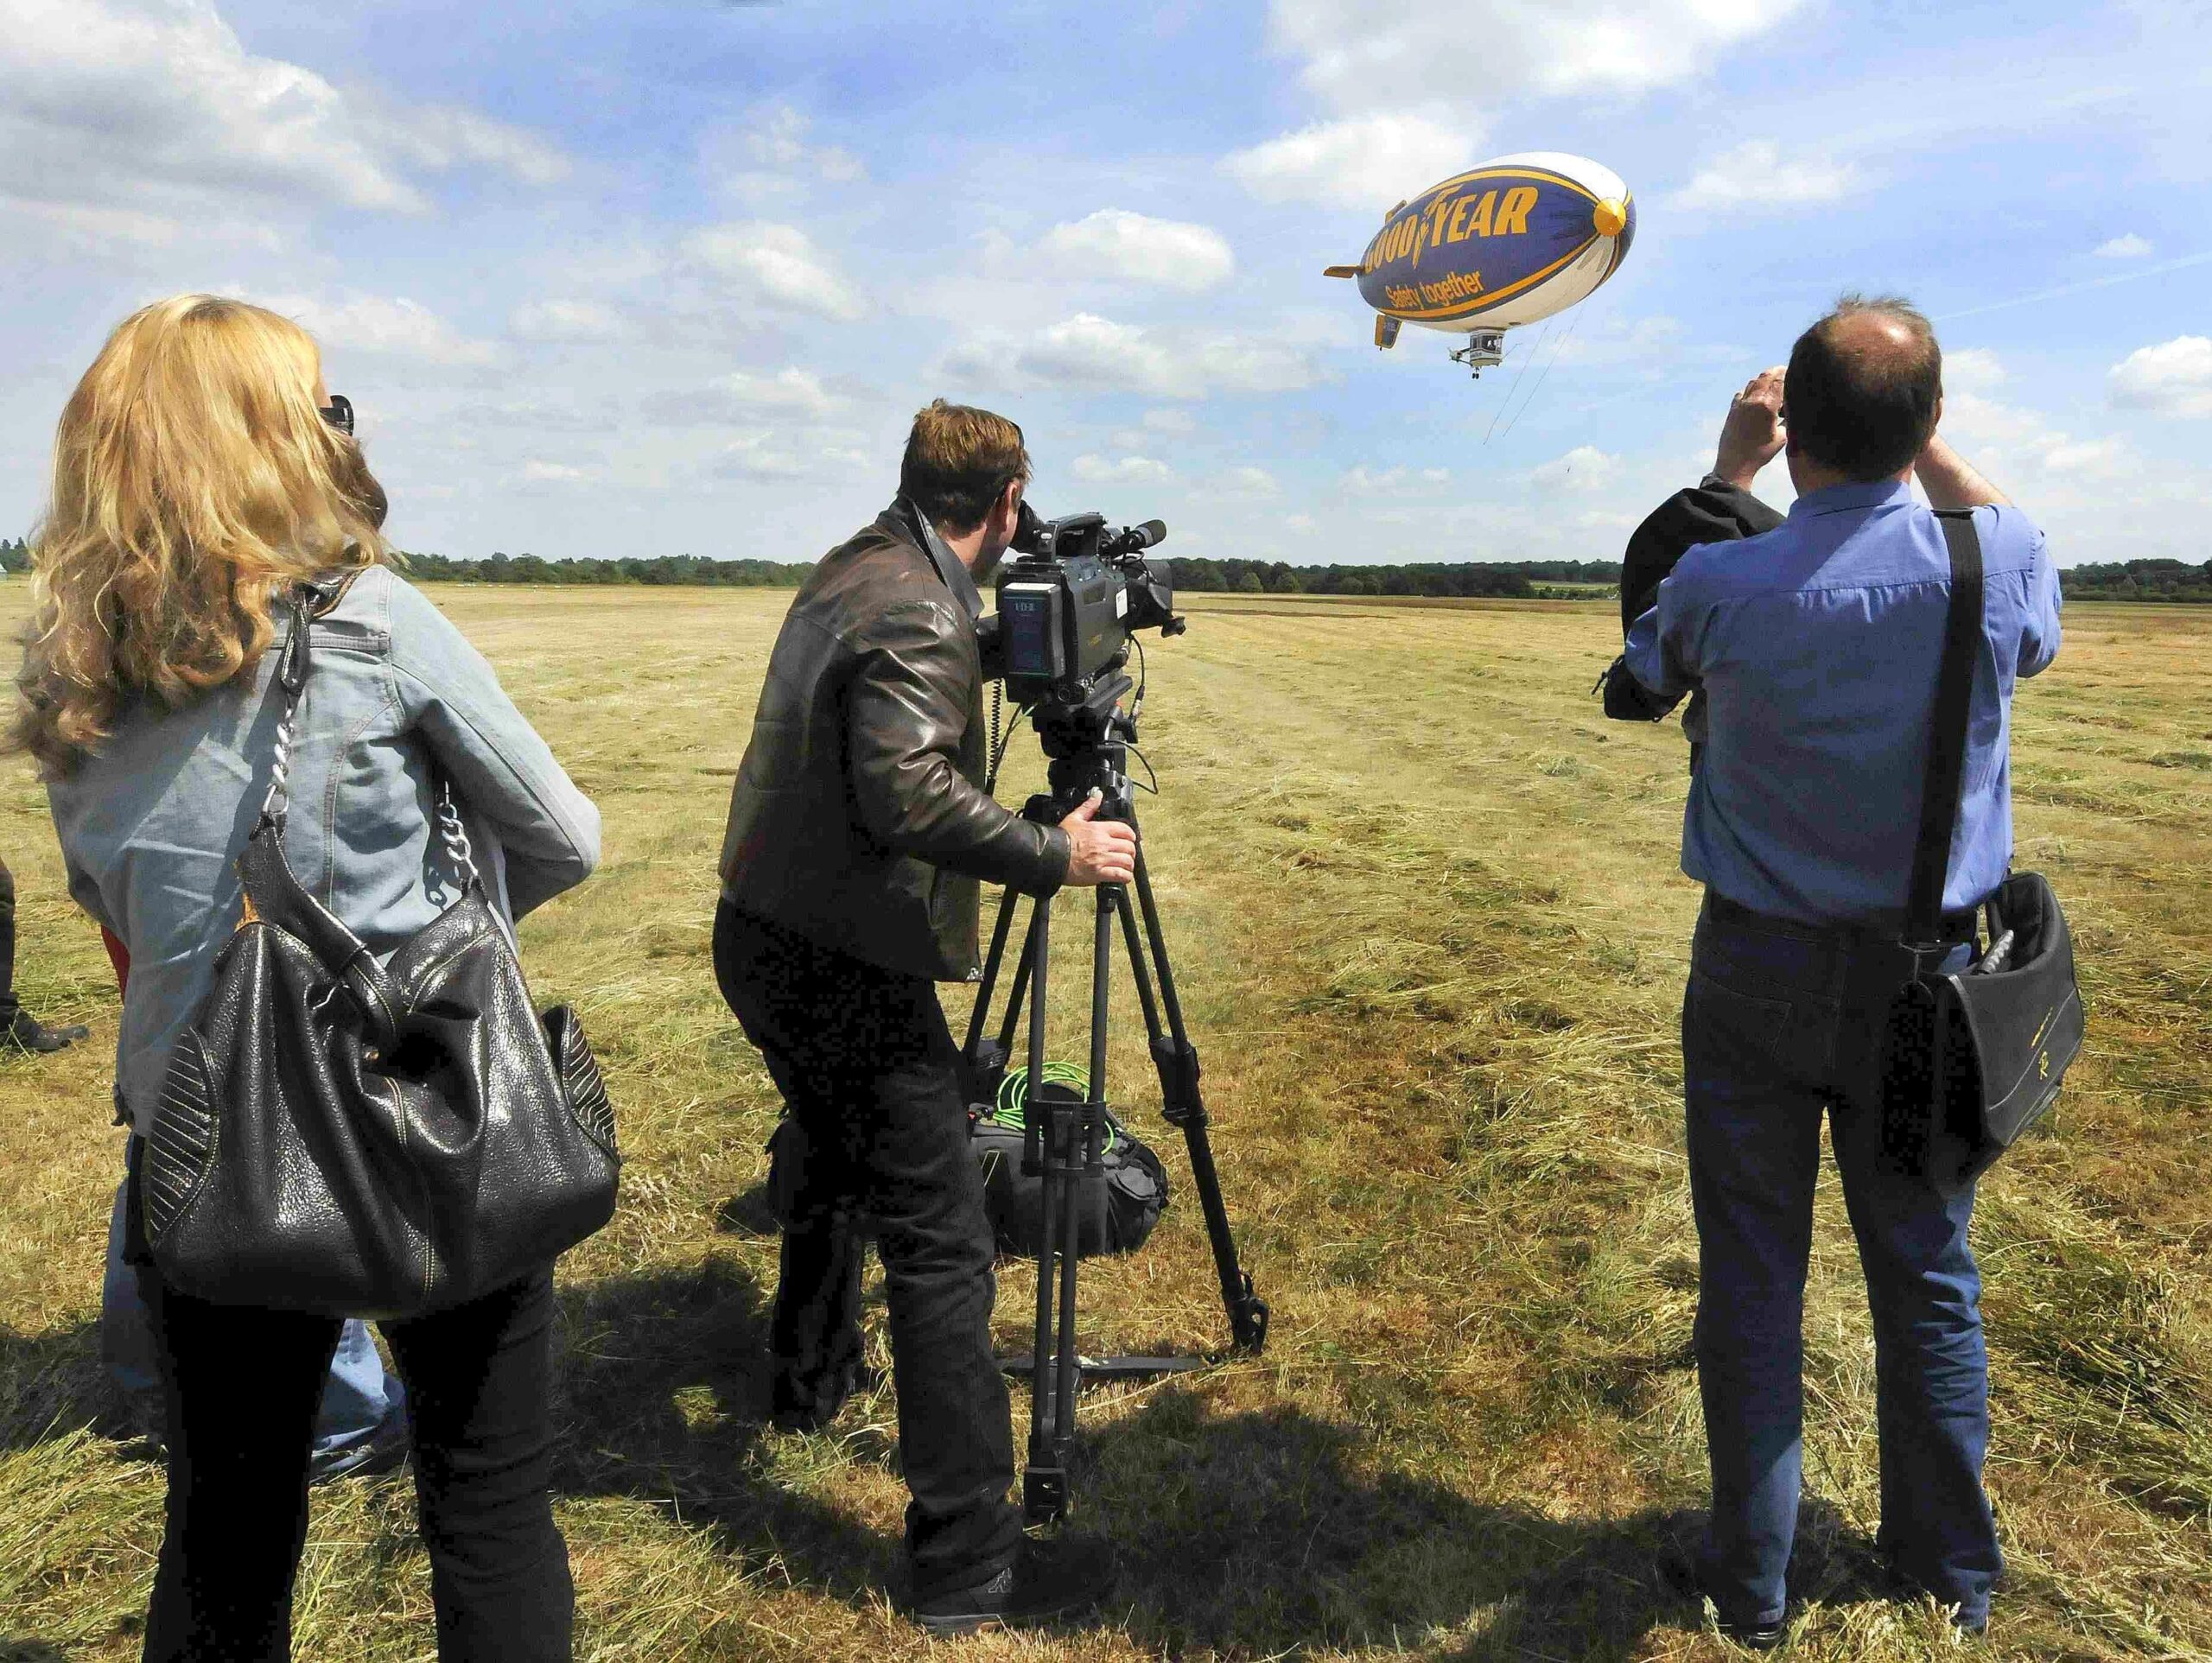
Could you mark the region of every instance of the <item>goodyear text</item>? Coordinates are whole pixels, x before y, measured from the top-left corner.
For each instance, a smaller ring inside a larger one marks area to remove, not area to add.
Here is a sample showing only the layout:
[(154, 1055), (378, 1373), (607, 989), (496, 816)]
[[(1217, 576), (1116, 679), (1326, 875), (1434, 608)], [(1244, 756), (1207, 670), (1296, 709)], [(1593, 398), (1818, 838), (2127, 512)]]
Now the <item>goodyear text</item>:
[[(1441, 195), (1416, 212), (1392, 220), (1374, 238), (1362, 258), (1368, 270), (1411, 256), (1417, 268), (1421, 252), (1450, 243), (1526, 233), (1529, 213), (1540, 195), (1535, 187), (1522, 186), (1499, 189), (1494, 187)], [(1438, 295), (1430, 303), (1462, 296)], [(1393, 290), (1393, 304), (1412, 304), (1398, 301)]]

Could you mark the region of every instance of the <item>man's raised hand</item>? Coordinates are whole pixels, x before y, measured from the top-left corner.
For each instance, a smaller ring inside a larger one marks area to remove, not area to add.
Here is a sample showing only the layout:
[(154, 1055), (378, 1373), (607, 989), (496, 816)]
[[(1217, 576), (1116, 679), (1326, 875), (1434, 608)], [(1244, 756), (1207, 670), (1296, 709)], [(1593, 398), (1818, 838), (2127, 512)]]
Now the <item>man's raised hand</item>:
[(1713, 473), (1728, 484), (1748, 492), (1758, 472), (1783, 448), (1787, 438), (1782, 414), (1785, 369), (1776, 365), (1755, 376), (1732, 400), (1720, 434)]

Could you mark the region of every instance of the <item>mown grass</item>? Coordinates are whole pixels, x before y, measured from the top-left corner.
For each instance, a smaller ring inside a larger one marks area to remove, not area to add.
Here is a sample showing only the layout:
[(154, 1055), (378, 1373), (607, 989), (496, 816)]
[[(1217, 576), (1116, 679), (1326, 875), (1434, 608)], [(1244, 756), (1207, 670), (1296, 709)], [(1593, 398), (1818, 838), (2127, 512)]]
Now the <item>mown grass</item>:
[[(1153, 646), (1146, 747), (1165, 787), (1145, 820), (1241, 1240), (1275, 1319), (1267, 1356), (1086, 1400), (1081, 1520), (1114, 1543), (1126, 1571), (1115, 1609), (1094, 1627), (952, 1646), (973, 1658), (1713, 1658), (1730, 1651), (1662, 1573), (1698, 1529), (1703, 1460), (1688, 1339), (1696, 1278), (1680, 1139), (1675, 1019), (1695, 892), (1674, 866), (1684, 763), (1677, 733), (1603, 723), (1585, 691), (1611, 650), (1610, 606), (1197, 598), (1188, 637)], [(578, 1568), (585, 1657), (873, 1659), (935, 1653), (887, 1607), (902, 1495), (887, 1387), (814, 1438), (766, 1431), (762, 1344), (775, 1253), (725, 1205), (758, 1183), (774, 1095), (714, 993), (708, 955), (715, 848), (782, 595), (452, 590), (441, 593), (607, 812), (607, 867), (524, 930), (538, 993), (580, 1002), (620, 1103), (632, 1158), (617, 1223), (564, 1264), (560, 1509)], [(2198, 1179), (2212, 1117), (2212, 923), (2202, 904), (2212, 732), (2199, 685), (2212, 618), (2077, 606), (2065, 657), (2020, 700), (2017, 765), (2021, 858), (2050, 871), (2075, 918), (2094, 1028), (2057, 1123), (1989, 1181), (1975, 1235), (1986, 1269), (1997, 1425), (1990, 1479), (2012, 1570), (1986, 1651), (2018, 1659), (2212, 1655), (2212, 1196)], [(128, 1658), (158, 1530), (158, 1477), (102, 1436), (95, 1332), (100, 1241), (120, 1135), (105, 1125), (114, 1001), (92, 931), (67, 905), (37, 789), (18, 772), (0, 789), (0, 833), (23, 891), (24, 990), (42, 1014), (93, 1023), (95, 1044), (54, 1063), (0, 1063), (0, 1657)], [(1871, 1338), (1834, 1184), (1823, 1186), (1808, 1317), (1808, 1460), (1796, 1656), (1901, 1660), (1953, 1645), (1938, 1615), (1877, 1597)], [(321, 1491), (299, 1606), (302, 1657), (428, 1657), (426, 1581), (401, 1480)], [(1084, 1271), (1085, 1348), (1211, 1347), (1223, 1330), (1195, 1208), (1185, 1191), (1145, 1254)], [(1177, 1163), (1122, 988), (1115, 1093)], [(1009, 1266), (998, 1311), (1007, 1346), (1024, 1342), (1029, 1280)], [(1038, 770), (1020, 740), (1003, 794), (1020, 796)], [(1059, 1025), (1075, 1055), (1077, 987)]]

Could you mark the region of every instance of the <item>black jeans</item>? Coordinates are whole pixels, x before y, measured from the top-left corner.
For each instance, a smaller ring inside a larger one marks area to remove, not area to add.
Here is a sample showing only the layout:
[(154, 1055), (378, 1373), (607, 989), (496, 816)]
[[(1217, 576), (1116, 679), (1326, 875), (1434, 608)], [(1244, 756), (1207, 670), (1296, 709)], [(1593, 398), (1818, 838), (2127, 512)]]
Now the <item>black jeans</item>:
[(13, 878), (3, 860), (0, 860), (0, 1032), (13, 1023), (19, 1004), (13, 983), (16, 954), (16, 893)]
[(912, 1495), (906, 1531), (916, 1598), (987, 1580), (1012, 1560), (1020, 1539), (1020, 1517), (1007, 1496), (1014, 1475), (1008, 1394), (991, 1350), (988, 1327), (995, 1292), (993, 1239), (984, 1209), (982, 1175), (971, 1155), (958, 1056), (931, 985), (825, 949), (723, 904), (715, 922), (715, 965), (724, 997), (766, 1061), (802, 1133), (771, 1330), (780, 1395), (804, 1400), (858, 1358), (861, 1230), (874, 1235), (885, 1269), (903, 1471)]
[[(146, 1663), (276, 1663), (289, 1657), (291, 1591), (308, 1526), (308, 1467), (314, 1423), (341, 1324), (337, 1319), (210, 1304), (165, 1289), (150, 1265), (139, 1271), (162, 1349), (169, 1463), (166, 1527), (146, 1631)], [(429, 1552), (441, 1663), (565, 1663), (571, 1656), (574, 1596), (565, 1545), (553, 1518), (550, 1498), (552, 1279), (550, 1269), (452, 1311), (383, 1325), (408, 1390), (421, 1533)]]

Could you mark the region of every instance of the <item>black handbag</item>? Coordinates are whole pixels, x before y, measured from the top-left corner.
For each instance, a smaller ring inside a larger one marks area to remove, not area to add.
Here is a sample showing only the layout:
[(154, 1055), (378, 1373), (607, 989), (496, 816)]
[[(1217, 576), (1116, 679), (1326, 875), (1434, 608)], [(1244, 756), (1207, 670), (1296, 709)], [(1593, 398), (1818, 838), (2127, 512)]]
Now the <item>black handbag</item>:
[(563, 1006), (537, 1016), (505, 927), (490, 904), (448, 784), (442, 783), (435, 824), (448, 858), (467, 881), (461, 898), (383, 963), (296, 881), (283, 849), (293, 727), (309, 669), (310, 595), (296, 596), (275, 682), (285, 701), (270, 792), (238, 864), (246, 903), (238, 927), (217, 961), (212, 992), (173, 1051), (140, 1167), (143, 1221), (153, 1260), (166, 1285), (216, 1304), (388, 1320), (458, 1304), (512, 1283), (601, 1228), (613, 1215), (620, 1161), (611, 1104), (574, 1012)]
[(2050, 1109), (2083, 1039), (2085, 1023), (2067, 919), (2047, 880), (2038, 873), (2012, 873), (1985, 904), (1987, 942), (1981, 955), (1963, 971), (1945, 974), (1940, 967), (1954, 949), (1942, 940), (1942, 897), (1961, 796), (1974, 665), (1983, 642), (1985, 585), (1980, 547), (1970, 511), (1945, 511), (1938, 514), (1951, 563), (1952, 585), (1903, 942), (1913, 971), (1891, 1006), (1881, 1069), (1885, 1151), (1893, 1165), (1923, 1177), (1946, 1196), (1957, 1193), (1980, 1176)]

